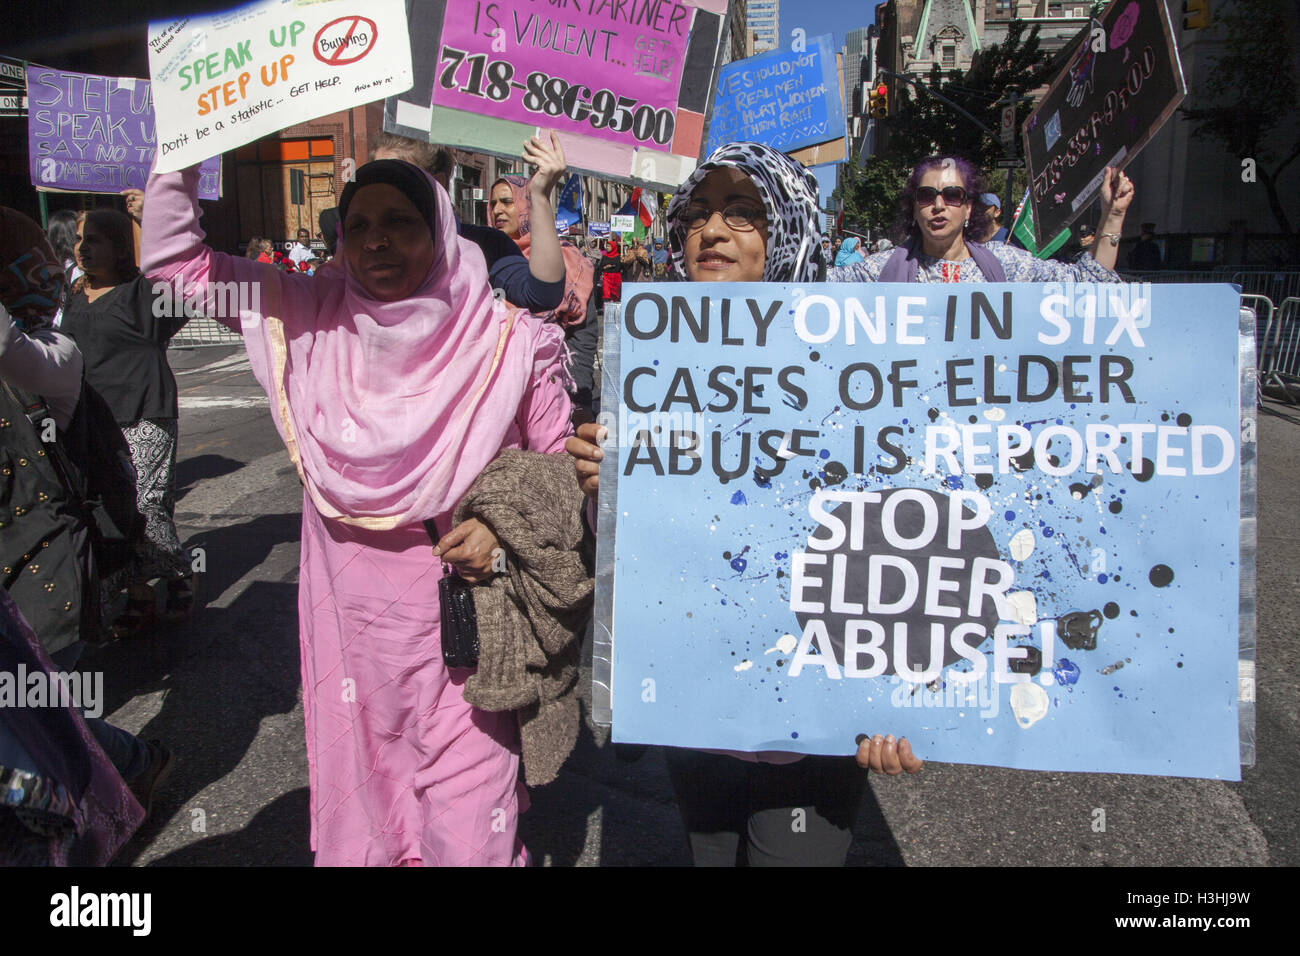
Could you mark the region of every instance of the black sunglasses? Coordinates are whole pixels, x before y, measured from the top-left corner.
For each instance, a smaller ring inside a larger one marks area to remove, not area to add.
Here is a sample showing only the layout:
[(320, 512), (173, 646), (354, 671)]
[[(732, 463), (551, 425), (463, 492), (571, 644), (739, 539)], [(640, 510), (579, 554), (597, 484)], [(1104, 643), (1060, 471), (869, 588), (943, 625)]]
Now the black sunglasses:
[(945, 187), (941, 190), (928, 186), (917, 187), (915, 194), (916, 202), (923, 206), (932, 205), (937, 197), (941, 195), (946, 205), (962, 205), (967, 201), (968, 193), (963, 187), (953, 186)]

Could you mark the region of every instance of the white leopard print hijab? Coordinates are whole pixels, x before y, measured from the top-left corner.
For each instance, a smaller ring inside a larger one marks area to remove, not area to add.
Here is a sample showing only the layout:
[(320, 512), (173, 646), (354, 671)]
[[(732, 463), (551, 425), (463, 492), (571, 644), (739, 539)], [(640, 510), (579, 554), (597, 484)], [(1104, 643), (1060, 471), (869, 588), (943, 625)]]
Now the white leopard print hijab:
[(768, 234), (763, 281), (812, 282), (817, 280), (821, 263), (821, 234), (817, 181), (813, 174), (783, 154), (765, 145), (753, 143), (734, 143), (718, 147), (677, 191), (666, 210), (672, 267), (679, 277), (685, 278), (684, 257), (686, 231), (679, 218), (689, 203), (694, 190), (714, 169), (733, 166), (749, 176), (763, 200), (768, 215)]

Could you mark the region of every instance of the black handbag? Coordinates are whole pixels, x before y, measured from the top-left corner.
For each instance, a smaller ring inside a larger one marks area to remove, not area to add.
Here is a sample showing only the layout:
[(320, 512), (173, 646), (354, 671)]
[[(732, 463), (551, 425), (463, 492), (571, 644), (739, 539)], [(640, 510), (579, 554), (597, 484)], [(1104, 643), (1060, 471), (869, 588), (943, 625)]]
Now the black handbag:
[[(460, 576), (451, 566), (443, 563), (444, 576), (439, 580), (440, 624), (442, 651), (445, 664), (453, 668), (474, 668), (478, 665), (479, 647), (476, 612), (471, 585)], [(422, 522), (434, 546), (440, 538), (433, 519)]]

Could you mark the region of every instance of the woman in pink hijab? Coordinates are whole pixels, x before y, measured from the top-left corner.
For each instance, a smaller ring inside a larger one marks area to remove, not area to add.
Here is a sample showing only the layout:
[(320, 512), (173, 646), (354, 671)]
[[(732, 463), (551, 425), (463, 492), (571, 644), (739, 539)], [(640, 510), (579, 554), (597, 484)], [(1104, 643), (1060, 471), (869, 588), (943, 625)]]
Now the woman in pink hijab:
[[(198, 226), (197, 169), (150, 177), (145, 208), (143, 266), (148, 275), (207, 293), (209, 308), (236, 308), (219, 319), (243, 335), (254, 374), (270, 398), (271, 414), (304, 486), (299, 605), (303, 693), (311, 793), (311, 841), (318, 865), (523, 865), (527, 855), (516, 836), (517, 815), (527, 801), (518, 777), (519, 755), (514, 714), (476, 711), (462, 697), (467, 671), (445, 667), (441, 654), (438, 585), (444, 560), (472, 581), (488, 576), (497, 540), (487, 526), (473, 519), (451, 528), (450, 514), (475, 477), (504, 448), (559, 452), (569, 431), (561, 328), (493, 304), (482, 254), (474, 244), (458, 238), (450, 202), (427, 174), (408, 163), (384, 159), (361, 167), (340, 198), (342, 268), (295, 275), (210, 250)], [(435, 548), (422, 524), (430, 518), (443, 535)]]

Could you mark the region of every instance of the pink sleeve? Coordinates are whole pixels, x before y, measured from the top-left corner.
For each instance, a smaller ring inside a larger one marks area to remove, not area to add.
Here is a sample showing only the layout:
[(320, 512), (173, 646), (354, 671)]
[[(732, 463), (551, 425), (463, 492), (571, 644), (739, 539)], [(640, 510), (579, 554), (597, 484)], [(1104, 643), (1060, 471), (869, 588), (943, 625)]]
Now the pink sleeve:
[(540, 327), (534, 354), (533, 380), (521, 404), (518, 420), (523, 436), (525, 449), (542, 453), (563, 452), (565, 440), (573, 434), (571, 422), (571, 404), (566, 385), (568, 378), (563, 330), (556, 324), (548, 323)]
[(198, 169), (194, 167), (175, 173), (151, 174), (146, 187), (141, 236), (141, 271), (151, 279), (164, 281), (182, 293), (185, 301), (196, 303), (202, 295), (203, 314), (240, 333), (250, 322), (256, 325), (261, 318), (265, 304), (278, 301), (282, 317), (315, 314), (307, 281), (296, 281), (273, 266), (215, 251), (204, 244), (205, 235), (199, 225), (200, 210), (197, 199)]

